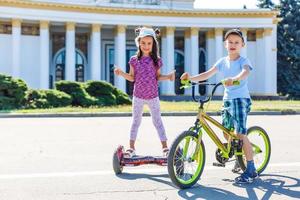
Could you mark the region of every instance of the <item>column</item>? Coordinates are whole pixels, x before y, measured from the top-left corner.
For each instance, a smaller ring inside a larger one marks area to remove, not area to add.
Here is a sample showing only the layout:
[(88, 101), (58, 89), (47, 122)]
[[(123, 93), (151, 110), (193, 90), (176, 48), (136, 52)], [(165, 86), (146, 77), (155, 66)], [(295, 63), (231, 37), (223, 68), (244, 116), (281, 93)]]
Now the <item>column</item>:
[(277, 92), (277, 23), (275, 23), (274, 25), (273, 23), (272, 38), (272, 58), (271, 56), (272, 67), (273, 71), (272, 69), (272, 91), (273, 95), (278, 95)]
[(199, 28), (192, 27), (191, 30), (191, 71), (193, 75), (199, 74), (199, 38)]
[(50, 65), (49, 58), (49, 34), (49, 21), (40, 21), (40, 88), (43, 89), (48, 89), (49, 87), (49, 82), (50, 68), (49, 63)]
[[(163, 68), (165, 68), (162, 72), (163, 74), (170, 73), (173, 69), (174, 71), (174, 54), (175, 50), (174, 41), (174, 37), (175, 27), (166, 27), (163, 39), (162, 40), (162, 50)], [(174, 95), (175, 93), (175, 86), (174, 81), (163, 81), (161, 84), (162, 88), (161, 93), (164, 95)]]
[(265, 93), (264, 90), (264, 82), (266, 74), (265, 73), (265, 67), (263, 53), (264, 46), (263, 41), (263, 29), (257, 29), (256, 32), (256, 56), (255, 54), (256, 62), (255, 60), (256, 65), (252, 73), (254, 73), (250, 76), (254, 76), (256, 77), (255, 80), (257, 80), (253, 82), (255, 90), (254, 91), (256, 95), (262, 95)]
[(16, 78), (20, 78), (21, 74), (21, 61), (20, 63), (21, 55), (21, 22), (23, 22), (19, 19), (12, 19), (12, 73), (11, 75)]
[[(184, 34), (184, 64), (185, 68), (184, 71), (189, 73), (190, 74), (192, 73), (191, 68), (191, 30), (190, 28), (186, 28)], [(191, 89), (185, 89), (184, 92), (184, 94), (189, 95), (191, 94)]]
[(90, 79), (93, 80), (101, 80), (101, 25), (99, 24), (92, 24), (91, 43), (91, 62)]
[[(126, 26), (122, 25), (117, 25), (116, 29), (115, 30), (115, 37), (114, 41), (115, 45), (114, 54), (114, 63), (124, 71), (126, 71)], [(122, 77), (118, 76), (114, 76), (114, 85), (121, 90), (125, 92), (126, 92), (126, 80)]]
[[(193, 27), (191, 29), (191, 73), (192, 75), (196, 75), (199, 74), (199, 28)], [(199, 88), (199, 86), (195, 86), (195, 94), (198, 94)]]
[(66, 52), (65, 71), (65, 80), (74, 81), (75, 81), (75, 59), (75, 23), (71, 22), (67, 22), (66, 27)]
[(243, 29), (240, 29), (243, 35), (244, 39), (245, 46), (241, 49), (241, 56), (243, 57), (247, 57), (247, 33), (248, 29), (245, 28), (241, 28)]
[[(272, 95), (274, 94), (273, 89), (273, 82), (274, 70), (275, 72), (277, 71), (273, 69), (275, 69), (272, 62), (272, 28), (267, 28), (265, 29), (264, 30), (263, 37), (264, 49), (264, 53), (262, 58), (264, 59), (265, 75), (264, 79), (265, 81), (265, 91), (266, 95)], [(276, 77), (276, 74), (275, 75)]]
[[(167, 46), (166, 29), (161, 29), (161, 58), (163, 63), (163, 67), (161, 68), (161, 72), (162, 74), (166, 74), (168, 69), (167, 68), (166, 62), (168, 53), (167, 52)], [(159, 81), (160, 89), (160, 93), (164, 95), (165, 94), (167, 93), (167, 86), (165, 81), (161, 81), (160, 83)]]
[[(213, 29), (211, 29), (206, 32), (206, 39), (207, 57), (207, 68), (206, 70), (210, 69), (215, 63), (216, 62), (215, 55), (215, 43), (214, 38), (215, 40), (215, 34)], [(212, 76), (208, 81), (212, 83), (215, 83), (216, 81), (216, 76)], [(211, 94), (212, 90), (212, 87), (207, 87), (207, 94)]]
[[(216, 61), (223, 57), (224, 44), (223, 41), (223, 29), (219, 28), (216, 28), (215, 31), (215, 57)], [(224, 88), (220, 87), (216, 90), (215, 94), (218, 95), (222, 96), (223, 94), (223, 89)], [(222, 76), (220, 73), (217, 73), (216, 78), (216, 82), (217, 82), (221, 81), (223, 77)]]

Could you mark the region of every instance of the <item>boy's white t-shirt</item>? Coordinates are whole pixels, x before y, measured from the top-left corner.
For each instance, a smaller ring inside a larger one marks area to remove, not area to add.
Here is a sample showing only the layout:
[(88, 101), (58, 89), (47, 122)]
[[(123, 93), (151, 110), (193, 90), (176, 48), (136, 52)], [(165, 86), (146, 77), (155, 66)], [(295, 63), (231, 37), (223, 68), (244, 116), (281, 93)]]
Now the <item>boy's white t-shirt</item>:
[[(222, 75), (224, 80), (225, 79), (230, 77), (234, 77), (240, 73), (245, 65), (248, 65), (251, 71), (253, 69), (252, 65), (249, 60), (250, 59), (246, 58), (240, 56), (237, 60), (231, 61), (226, 57), (224, 57), (218, 60), (214, 65)], [(239, 85), (229, 86), (225, 87), (223, 99), (225, 100), (229, 100), (239, 98), (250, 98), (250, 96), (247, 84), (248, 82), (247, 78), (243, 80), (241, 80)]]

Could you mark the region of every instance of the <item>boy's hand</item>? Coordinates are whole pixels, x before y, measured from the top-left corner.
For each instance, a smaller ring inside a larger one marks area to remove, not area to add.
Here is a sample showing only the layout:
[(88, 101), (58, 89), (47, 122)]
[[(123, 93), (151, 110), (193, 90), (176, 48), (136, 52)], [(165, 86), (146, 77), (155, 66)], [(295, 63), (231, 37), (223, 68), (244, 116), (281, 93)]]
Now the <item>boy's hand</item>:
[(190, 75), (186, 72), (182, 74), (180, 78), (182, 80), (189, 80), (190, 79)]
[(234, 81), (232, 78), (228, 78), (224, 80), (224, 85), (227, 86), (232, 86)]
[(176, 70), (174, 70), (168, 75), (170, 80), (170, 81), (174, 81), (175, 79), (175, 74)]
[(118, 76), (123, 72), (121, 68), (116, 66), (115, 64), (114, 70), (114, 74), (118, 75)]

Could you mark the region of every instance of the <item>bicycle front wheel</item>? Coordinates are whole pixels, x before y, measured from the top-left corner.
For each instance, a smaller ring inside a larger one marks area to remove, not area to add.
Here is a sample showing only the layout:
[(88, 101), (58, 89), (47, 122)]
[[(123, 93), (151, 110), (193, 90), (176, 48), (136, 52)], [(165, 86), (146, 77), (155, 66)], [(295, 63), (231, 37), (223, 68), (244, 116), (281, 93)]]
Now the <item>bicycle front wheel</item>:
[[(267, 133), (263, 128), (256, 126), (249, 128), (247, 132), (247, 136), (249, 140), (252, 145), (253, 154), (253, 158), (257, 171), (258, 174), (261, 174), (266, 168), (269, 162), (271, 154), (271, 143), (269, 137)], [(238, 155), (237, 158), (243, 172), (246, 168), (246, 160), (245, 155)]]
[(182, 189), (191, 187), (198, 181), (203, 171), (205, 162), (205, 148), (202, 140), (199, 144), (198, 138), (198, 134), (191, 131), (185, 131), (176, 138), (171, 146), (170, 151), (168, 157), (168, 171), (171, 181), (177, 186)]

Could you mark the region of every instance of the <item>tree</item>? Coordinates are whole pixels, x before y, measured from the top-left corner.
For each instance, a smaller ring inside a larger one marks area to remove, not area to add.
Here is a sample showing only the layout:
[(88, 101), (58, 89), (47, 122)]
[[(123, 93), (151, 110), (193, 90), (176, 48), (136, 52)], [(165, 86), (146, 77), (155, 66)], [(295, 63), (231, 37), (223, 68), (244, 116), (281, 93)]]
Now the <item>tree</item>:
[(258, 7), (261, 8), (277, 9), (280, 11), (279, 18), (282, 18), (278, 25), (277, 32), (277, 45), (278, 49), (277, 54), (277, 80), (278, 86), (277, 90), (280, 95), (287, 95), (292, 98), (300, 98), (300, 0), (280, 0), (280, 4), (278, 6), (273, 3), (272, 0), (258, 0)]
[(300, 98), (300, 0), (280, 0), (280, 4), (279, 6), (280, 12), (280, 16), (282, 20), (278, 25), (278, 40), (277, 38), (278, 54), (277, 52), (278, 60), (277, 62), (278, 66), (278, 92), (284, 95), (288, 95), (292, 97)]
[(275, 5), (272, 1), (273, 0), (258, 0), (259, 3), (256, 5), (260, 8), (265, 8), (274, 9)]

